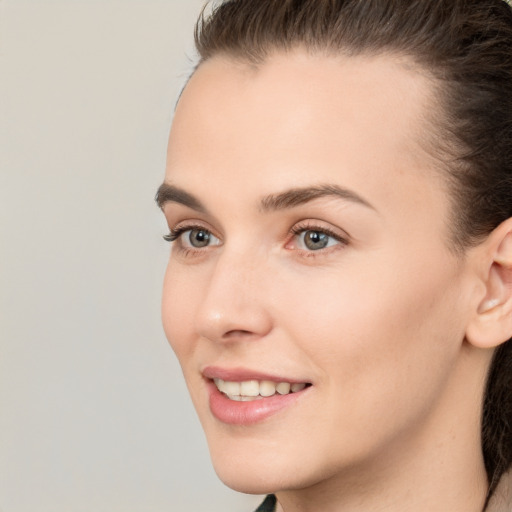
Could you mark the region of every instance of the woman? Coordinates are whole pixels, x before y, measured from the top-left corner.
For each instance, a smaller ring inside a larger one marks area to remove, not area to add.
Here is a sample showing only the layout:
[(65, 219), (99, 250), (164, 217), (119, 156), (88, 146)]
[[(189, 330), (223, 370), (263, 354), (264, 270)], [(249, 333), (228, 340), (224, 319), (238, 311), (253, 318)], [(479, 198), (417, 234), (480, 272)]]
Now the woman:
[(243, 492), (270, 495), (260, 509), (289, 512), (374, 511), (476, 512), (512, 510), (507, 473), (512, 461), (512, 392), (511, 373), (512, 299), (512, 11), (504, 0), (235, 0), (225, 2), (197, 26), (196, 43), (201, 58), (179, 101), (170, 135), (166, 176), (156, 198), (169, 224), (172, 249), (163, 292), (163, 320), (166, 334), (179, 359), (192, 398), (205, 431), (215, 469), (226, 485)]

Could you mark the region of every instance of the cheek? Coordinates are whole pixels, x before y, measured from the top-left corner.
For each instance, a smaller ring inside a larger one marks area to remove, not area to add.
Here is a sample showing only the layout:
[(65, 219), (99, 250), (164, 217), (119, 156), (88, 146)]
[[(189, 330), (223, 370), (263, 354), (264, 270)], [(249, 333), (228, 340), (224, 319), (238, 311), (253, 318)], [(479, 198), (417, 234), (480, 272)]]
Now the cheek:
[[(290, 280), (288, 292), (279, 302), (287, 307), (280, 312), (287, 321), (288, 330), (307, 356), (317, 366), (323, 384), (333, 392), (331, 403), (334, 409), (343, 404), (340, 415), (344, 416), (348, 406), (355, 413), (354, 417), (363, 418), (371, 425), (379, 411), (391, 421), (395, 421), (388, 411), (410, 413), (428, 405), (440, 391), (455, 363), (464, 334), (464, 323), (456, 312), (460, 305), (459, 299), (461, 284), (456, 274), (438, 265), (427, 272), (403, 262), (398, 280), (395, 272), (385, 272), (385, 266), (362, 269), (358, 272), (333, 274), (311, 282), (311, 287), (303, 278), (300, 289)], [(418, 395), (422, 395), (421, 403), (417, 401)]]
[(194, 349), (194, 340), (191, 329), (195, 307), (199, 302), (200, 298), (197, 287), (191, 286), (187, 273), (180, 269), (176, 269), (172, 261), (168, 265), (165, 276), (162, 297), (162, 321), (165, 334), (181, 365), (184, 367), (192, 354)]

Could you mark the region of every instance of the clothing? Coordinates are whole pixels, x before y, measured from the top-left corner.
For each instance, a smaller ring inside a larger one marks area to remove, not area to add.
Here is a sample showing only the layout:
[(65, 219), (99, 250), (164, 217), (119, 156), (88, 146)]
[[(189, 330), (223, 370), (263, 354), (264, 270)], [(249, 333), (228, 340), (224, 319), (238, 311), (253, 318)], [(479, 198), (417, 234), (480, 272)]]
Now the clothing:
[(512, 470), (503, 476), (493, 495), (485, 512), (512, 512)]
[(274, 512), (276, 503), (276, 499), (274, 495), (268, 495), (263, 502), (256, 510), (255, 512)]
[[(503, 476), (491, 499), (485, 512), (512, 512), (512, 471)], [(272, 495), (268, 495), (261, 505), (257, 508), (255, 512), (275, 512), (276, 498)]]

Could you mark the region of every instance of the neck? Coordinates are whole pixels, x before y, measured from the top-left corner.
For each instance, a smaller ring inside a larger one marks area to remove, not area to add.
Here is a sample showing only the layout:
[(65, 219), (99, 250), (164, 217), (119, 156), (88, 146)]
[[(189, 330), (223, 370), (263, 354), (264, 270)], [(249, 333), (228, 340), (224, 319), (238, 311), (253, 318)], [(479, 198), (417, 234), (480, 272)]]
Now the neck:
[[(488, 485), (481, 449), (480, 401), (474, 398), (483, 395), (486, 365), (466, 365), (458, 371), (465, 377), (458, 375), (447, 386), (446, 391), (421, 426), (401, 434), (381, 452), (360, 463), (359, 467), (346, 468), (327, 481), (320, 482), (308, 488), (278, 492), (278, 512), (311, 512), (321, 510), (325, 512), (373, 512), (377, 511), (402, 512), (483, 512)], [(471, 380), (466, 378), (473, 371)]]

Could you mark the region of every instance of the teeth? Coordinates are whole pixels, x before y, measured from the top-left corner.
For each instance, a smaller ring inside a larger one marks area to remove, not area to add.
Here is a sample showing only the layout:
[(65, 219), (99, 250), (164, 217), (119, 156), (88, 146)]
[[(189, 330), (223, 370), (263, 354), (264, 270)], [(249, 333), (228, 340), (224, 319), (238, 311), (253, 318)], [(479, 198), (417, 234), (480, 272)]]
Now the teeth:
[(271, 397), (277, 393), (283, 395), (300, 391), (306, 387), (306, 383), (294, 383), (282, 382), (278, 383), (266, 380), (262, 381), (252, 380), (239, 382), (231, 381), (225, 381), (221, 379), (215, 378), (214, 382), (219, 391), (227, 395), (229, 399), (236, 401), (248, 401), (260, 399), (264, 397)]
[(264, 397), (258, 396), (254, 397), (239, 395), (227, 395), (230, 400), (239, 401), (250, 401), (262, 399)]
[(276, 390), (277, 392), (282, 395), (287, 394), (290, 392), (291, 387), (290, 383), (283, 382), (278, 384), (277, 383)]
[(240, 391), (241, 386), (239, 382), (235, 382), (225, 381), (223, 385), (223, 392), (230, 396), (239, 395), (241, 394)]
[(262, 381), (259, 386), (259, 394), (264, 397), (268, 397), (273, 396), (276, 392), (276, 385), (274, 382), (268, 381)]
[(245, 381), (240, 383), (240, 394), (246, 396), (251, 397), (255, 397), (259, 395), (260, 391), (260, 386), (257, 380), (252, 380), (250, 381)]

